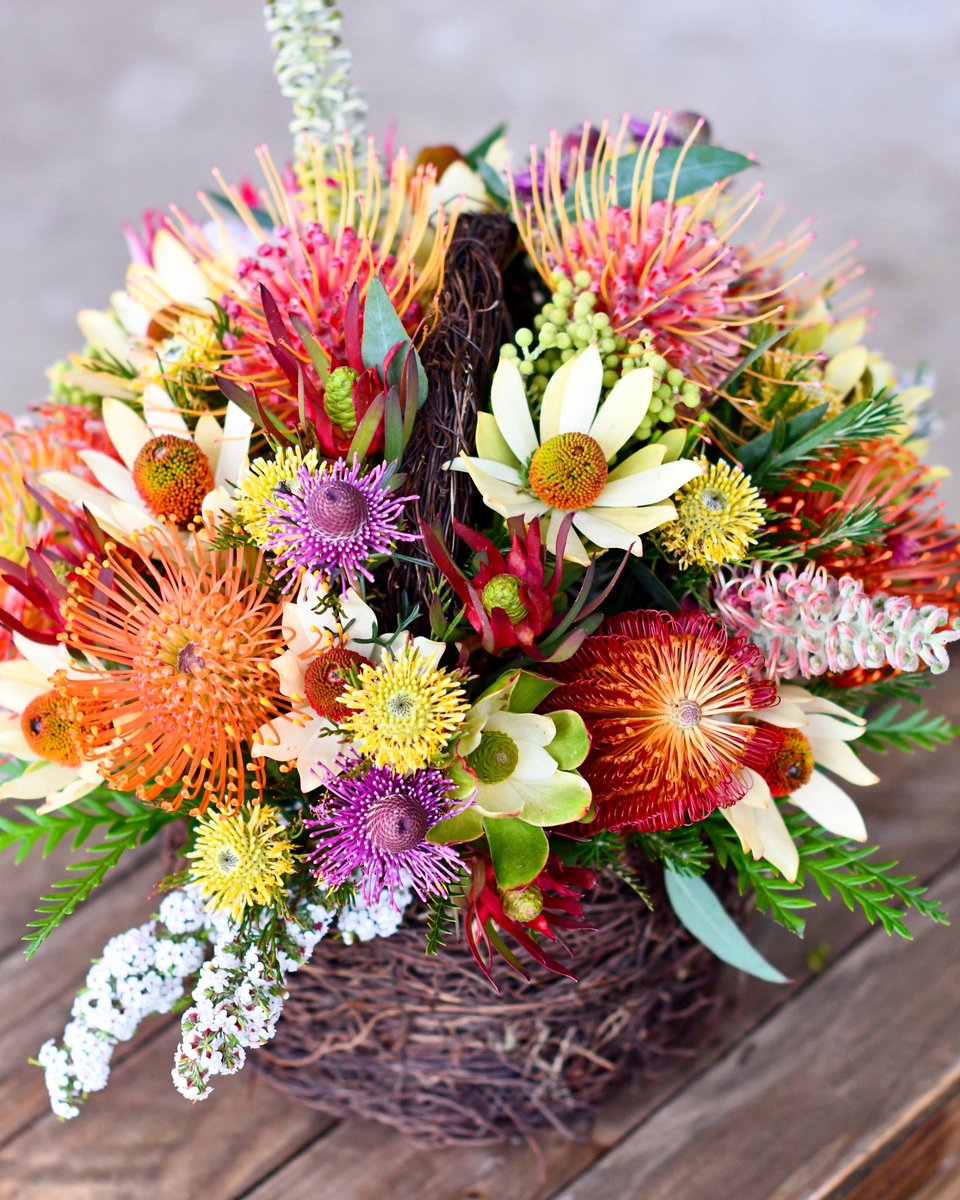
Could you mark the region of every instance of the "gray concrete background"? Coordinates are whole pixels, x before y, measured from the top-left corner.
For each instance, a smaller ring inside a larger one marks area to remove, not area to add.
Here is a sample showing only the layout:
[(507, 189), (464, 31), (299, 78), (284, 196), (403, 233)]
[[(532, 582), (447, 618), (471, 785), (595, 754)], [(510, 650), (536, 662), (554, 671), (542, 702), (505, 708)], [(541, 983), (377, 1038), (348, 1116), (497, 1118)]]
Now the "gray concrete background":
[[(482, 0), (344, 0), (345, 21), (375, 130), (396, 119), (400, 137), (412, 147), (441, 140), (468, 144), (500, 119), (510, 120), (514, 148), (583, 119), (667, 106), (707, 112), (719, 143), (758, 154), (770, 201), (786, 200), (796, 218), (817, 213), (823, 251), (858, 236), (879, 311), (872, 340), (902, 365), (934, 364), (947, 427), (935, 450), (941, 462), (956, 460), (960, 437), (956, 398), (960, 384), (960, 4), (955, 0), (688, 0), (681, 4), (631, 0), (601, 6), (582, 0)], [(80, 306), (101, 306), (122, 278), (126, 254), (119, 225), (171, 200), (186, 204), (216, 163), (233, 176), (251, 167), (253, 146), (267, 140), (281, 159), (288, 148), (286, 104), (274, 86), (257, 0), (35, 0), (31, 5), (5, 2), (4, 38), (0, 42), (0, 110), (3, 130), (0, 317), (1, 407), (17, 412), (44, 395), (43, 368), (77, 346), (73, 315)], [(960, 485), (948, 481), (951, 508), (960, 511)]]

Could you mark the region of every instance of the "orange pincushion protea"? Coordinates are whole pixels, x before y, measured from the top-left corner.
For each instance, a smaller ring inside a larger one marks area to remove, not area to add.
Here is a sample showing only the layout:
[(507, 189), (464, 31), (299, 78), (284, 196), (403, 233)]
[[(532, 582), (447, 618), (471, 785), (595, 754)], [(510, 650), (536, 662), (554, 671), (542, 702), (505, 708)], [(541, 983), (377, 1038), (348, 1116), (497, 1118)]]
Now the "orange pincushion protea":
[(731, 805), (743, 798), (749, 786), (740, 771), (745, 767), (762, 770), (779, 743), (779, 732), (767, 726), (734, 723), (732, 718), (777, 703), (775, 684), (761, 678), (763, 659), (758, 647), (727, 633), (720, 621), (701, 612), (681, 613), (639, 612), (619, 614), (605, 621), (602, 633), (588, 638), (576, 655), (556, 669), (563, 681), (548, 699), (551, 709), (573, 709), (582, 715), (592, 737), (592, 750), (581, 770), (592, 786), (599, 827), (662, 830), (704, 818), (717, 807)]
[(111, 786), (150, 802), (176, 784), (180, 795), (162, 803), (171, 810), (187, 803), (193, 816), (210, 805), (232, 812), (244, 802), (252, 785), (257, 800), (264, 784), (264, 762), (250, 755), (249, 743), (283, 703), (272, 661), (281, 640), (282, 608), (257, 580), (263, 567), (258, 559), (246, 569), (243, 549), (213, 550), (198, 537), (189, 551), (175, 530), (163, 528), (143, 533), (137, 545), (144, 557), (134, 568), (127, 555), (110, 542), (104, 562), (91, 559), (79, 570), (63, 606), (66, 644), (96, 665), (57, 673), (56, 685), (74, 723), (85, 758), (98, 760), (101, 773)]
[[(939, 483), (911, 450), (891, 439), (885, 439), (812, 463), (808, 468), (791, 473), (783, 491), (766, 498), (770, 509), (782, 515), (769, 530), (786, 544), (803, 548), (806, 555), (835, 575), (845, 574), (856, 578), (867, 591), (910, 597), (916, 605), (931, 604), (947, 608), (951, 615), (960, 614), (960, 526), (947, 523), (941, 514), (943, 506), (937, 499)], [(857, 507), (878, 513), (886, 528), (875, 542), (853, 546), (832, 546), (826, 553), (818, 552), (816, 534), (838, 517)]]

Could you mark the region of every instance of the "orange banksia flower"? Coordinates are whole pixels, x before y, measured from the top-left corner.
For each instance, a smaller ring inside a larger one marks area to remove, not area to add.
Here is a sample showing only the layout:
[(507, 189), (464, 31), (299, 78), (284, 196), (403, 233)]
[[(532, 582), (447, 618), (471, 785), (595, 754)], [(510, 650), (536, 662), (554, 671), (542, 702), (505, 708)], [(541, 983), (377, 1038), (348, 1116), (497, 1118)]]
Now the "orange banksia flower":
[[(943, 515), (943, 504), (938, 498), (940, 482), (910, 449), (889, 438), (835, 453), (791, 474), (782, 492), (766, 499), (771, 509), (780, 516), (770, 531), (787, 545), (802, 547), (806, 555), (835, 575), (852, 575), (868, 592), (910, 597), (916, 606), (930, 604), (946, 608), (952, 616), (960, 615), (960, 526), (948, 522)], [(860, 545), (831, 545), (825, 552), (817, 547), (817, 533), (854, 508), (878, 514), (885, 527), (875, 540)]]
[(584, 719), (592, 738), (592, 751), (580, 770), (591, 784), (600, 827), (663, 830), (704, 818), (717, 807), (735, 804), (745, 795), (748, 786), (740, 768), (763, 769), (779, 742), (779, 733), (765, 726), (734, 723), (733, 717), (777, 703), (775, 684), (762, 679), (763, 657), (755, 645), (727, 633), (720, 621), (703, 613), (636, 612), (608, 618), (601, 633), (588, 638), (576, 655), (556, 669), (564, 682), (549, 697), (550, 708), (576, 710)]
[(90, 558), (70, 585), (63, 606), (66, 644), (93, 664), (57, 674), (57, 689), (68, 706), (85, 758), (99, 760), (101, 773), (112, 787), (151, 802), (176, 785), (180, 794), (162, 801), (164, 807), (190, 806), (191, 814), (202, 813), (210, 804), (229, 812), (241, 806), (252, 788), (257, 800), (264, 784), (264, 763), (249, 754), (256, 732), (283, 704), (271, 662), (281, 642), (281, 605), (259, 581), (260, 558), (247, 565), (243, 549), (213, 550), (196, 535), (188, 549), (174, 530), (163, 528), (144, 533), (137, 542), (143, 560), (133, 566), (128, 555), (110, 543), (102, 563)]

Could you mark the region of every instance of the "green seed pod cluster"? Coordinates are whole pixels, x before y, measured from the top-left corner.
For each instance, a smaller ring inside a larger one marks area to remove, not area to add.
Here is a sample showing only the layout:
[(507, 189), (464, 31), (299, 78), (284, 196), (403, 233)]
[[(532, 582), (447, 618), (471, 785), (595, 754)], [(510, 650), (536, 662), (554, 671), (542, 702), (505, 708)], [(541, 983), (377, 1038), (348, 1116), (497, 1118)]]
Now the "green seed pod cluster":
[(586, 272), (578, 272), (572, 280), (558, 272), (553, 278), (553, 294), (533, 320), (534, 329), (521, 328), (516, 332), (514, 343), (503, 346), (502, 354), (515, 360), (526, 382), (532, 408), (536, 412), (550, 376), (574, 355), (591, 344), (597, 345), (604, 363), (604, 388), (608, 391), (628, 372), (639, 367), (652, 367), (654, 375), (653, 399), (636, 435), (641, 441), (650, 439), (658, 426), (672, 425), (679, 405), (693, 411), (701, 406), (700, 388), (651, 348), (652, 332), (646, 329), (632, 341), (612, 329), (609, 315), (596, 309), (597, 297), (591, 289), (591, 276)]

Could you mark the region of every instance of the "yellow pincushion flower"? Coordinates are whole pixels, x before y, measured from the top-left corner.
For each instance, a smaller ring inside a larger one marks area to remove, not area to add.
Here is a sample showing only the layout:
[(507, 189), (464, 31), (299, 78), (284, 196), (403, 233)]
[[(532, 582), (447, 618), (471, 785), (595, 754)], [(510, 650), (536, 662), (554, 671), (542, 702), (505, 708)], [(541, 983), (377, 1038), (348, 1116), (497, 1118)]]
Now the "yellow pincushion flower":
[(431, 650), (425, 651), (415, 643), (410, 643), (375, 666), (366, 665), (361, 668), (357, 685), (348, 687), (339, 699), (353, 714), (342, 723), (359, 749), (379, 766), (389, 766), (400, 772), (421, 769), (442, 751), (461, 727), (469, 707), (461, 681), (457, 675), (437, 666), (439, 654)]
[(241, 524), (259, 546), (266, 547), (271, 533), (278, 531), (278, 525), (270, 523), (271, 504), (275, 503), (277, 489), (282, 484), (292, 484), (300, 468), (305, 465), (313, 471), (318, 467), (317, 449), (311, 448), (305, 453), (297, 446), (279, 448), (273, 458), (257, 458), (251, 463), (248, 471), (239, 483), (236, 501), (237, 516)]
[(682, 571), (693, 565), (712, 567), (741, 561), (756, 539), (754, 535), (764, 524), (764, 503), (750, 479), (738, 465), (722, 461), (712, 465), (702, 458), (703, 473), (685, 485), (674, 497), (678, 517), (661, 528), (660, 537), (663, 548), (676, 556)]
[(192, 860), (189, 879), (215, 907), (239, 922), (248, 906), (269, 904), (276, 900), (294, 869), (293, 849), (285, 828), (280, 822), (278, 808), (262, 803), (227, 816), (211, 815), (198, 821), (195, 847), (186, 856)]

